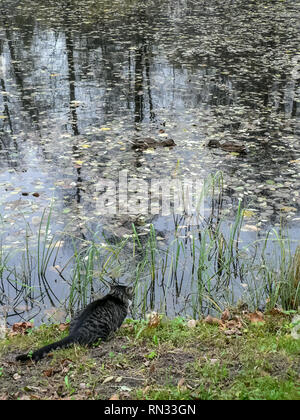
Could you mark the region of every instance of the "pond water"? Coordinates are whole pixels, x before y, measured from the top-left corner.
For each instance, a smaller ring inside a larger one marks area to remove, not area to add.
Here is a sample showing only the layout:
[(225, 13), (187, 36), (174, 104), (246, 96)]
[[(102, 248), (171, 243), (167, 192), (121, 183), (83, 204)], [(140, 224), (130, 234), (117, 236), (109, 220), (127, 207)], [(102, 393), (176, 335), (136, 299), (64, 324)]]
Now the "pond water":
[[(140, 235), (149, 232), (151, 222), (163, 244), (169, 243), (174, 234), (175, 224), (172, 214), (143, 213), (140, 202), (150, 194), (143, 189), (154, 180), (163, 180), (167, 186), (174, 178), (201, 181), (222, 170), (224, 185), (222, 203), (224, 216), (231, 226), (239, 201), (249, 210), (242, 240), (249, 243), (285, 220), (292, 241), (299, 242), (300, 223), (300, 33), (299, 2), (291, 0), (282, 1), (240, 0), (234, 1), (142, 0), (70, 0), (66, 1), (2, 0), (0, 6), (0, 203), (2, 254), (9, 254), (13, 265), (20, 267), (26, 239), (34, 246), (44, 210), (52, 205), (51, 232), (68, 232), (70, 240), (64, 240), (57, 264), (63, 265), (74, 252), (72, 237), (87, 241), (96, 231), (109, 237), (123, 238), (132, 233), (131, 223), (137, 224)], [(58, 306), (69, 294), (68, 286), (57, 273), (49, 270), (41, 295), (28, 305), (24, 299), (24, 288), (1, 278), (0, 299), (12, 321), (35, 316), (36, 308)], [(122, 214), (120, 201), (114, 213), (114, 198), (107, 194), (108, 180), (121, 191), (119, 184), (125, 176), (131, 180), (131, 204)], [(246, 153), (208, 147), (209, 140), (217, 140), (224, 144), (235, 142), (246, 146)], [(139, 142), (149, 138), (161, 143), (172, 138), (177, 146), (140, 148)], [(107, 199), (106, 208), (98, 207), (104, 193)], [(189, 286), (182, 290), (182, 299), (188, 295)], [(180, 313), (177, 301), (174, 312)]]

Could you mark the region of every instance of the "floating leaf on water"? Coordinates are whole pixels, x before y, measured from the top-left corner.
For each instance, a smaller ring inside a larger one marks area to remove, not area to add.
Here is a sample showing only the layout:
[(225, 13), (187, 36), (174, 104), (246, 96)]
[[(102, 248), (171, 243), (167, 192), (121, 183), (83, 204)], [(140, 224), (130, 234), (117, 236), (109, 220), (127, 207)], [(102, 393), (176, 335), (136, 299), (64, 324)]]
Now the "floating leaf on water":
[(35, 217), (32, 217), (31, 221), (33, 225), (39, 225), (41, 222), (41, 217), (37, 216), (33, 216)]
[(294, 207), (286, 206), (284, 206), (280, 208), (280, 211), (285, 212), (297, 212), (297, 209)]
[(243, 216), (246, 218), (251, 218), (255, 216), (255, 212), (250, 210), (247, 210), (247, 209), (243, 211)]
[(244, 231), (251, 231), (256, 232), (260, 231), (260, 228), (254, 225), (249, 225), (247, 224), (243, 226), (241, 230)]

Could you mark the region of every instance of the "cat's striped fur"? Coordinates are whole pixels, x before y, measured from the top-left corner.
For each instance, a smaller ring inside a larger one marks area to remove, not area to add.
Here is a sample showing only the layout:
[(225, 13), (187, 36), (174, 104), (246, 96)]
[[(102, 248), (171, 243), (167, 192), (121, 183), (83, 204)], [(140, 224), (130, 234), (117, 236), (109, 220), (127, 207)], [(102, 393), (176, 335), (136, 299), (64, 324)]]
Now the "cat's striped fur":
[(91, 303), (85, 308), (75, 315), (70, 324), (69, 335), (61, 340), (43, 347), (32, 353), (33, 355), (23, 354), (16, 357), (16, 361), (25, 361), (30, 359), (37, 361), (44, 357), (48, 353), (54, 350), (68, 347), (74, 344), (86, 345), (90, 345), (96, 342), (100, 339), (104, 341), (120, 327), (126, 317), (133, 292), (133, 287), (117, 285), (111, 287), (109, 294)]

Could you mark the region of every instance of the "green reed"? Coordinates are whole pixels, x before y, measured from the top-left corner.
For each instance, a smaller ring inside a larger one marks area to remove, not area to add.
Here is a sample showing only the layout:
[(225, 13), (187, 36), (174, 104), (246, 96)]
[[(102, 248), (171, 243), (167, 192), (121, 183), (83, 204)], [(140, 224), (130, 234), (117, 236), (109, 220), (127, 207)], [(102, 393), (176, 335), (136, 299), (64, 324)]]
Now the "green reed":
[[(58, 304), (58, 299), (54, 294), (48, 280), (50, 273), (56, 272), (60, 281), (67, 286), (66, 306), (71, 310), (86, 305), (90, 299), (107, 290), (107, 286), (113, 281), (128, 282), (135, 285), (136, 292), (132, 312), (136, 316), (143, 316), (152, 309), (165, 311), (172, 314), (179, 310), (183, 313), (196, 317), (211, 311), (221, 311), (225, 306), (234, 304), (241, 300), (246, 301), (253, 309), (262, 306), (269, 308), (280, 305), (286, 309), (295, 309), (299, 306), (300, 272), (300, 247), (293, 254), (291, 245), (283, 228), (269, 231), (264, 237), (246, 245), (242, 244), (240, 239), (244, 220), (244, 210), (240, 202), (237, 207), (235, 217), (229, 226), (221, 211), (223, 183), (222, 174), (217, 174), (206, 182), (202, 198), (211, 198), (211, 213), (205, 218), (197, 217), (198, 224), (192, 224), (189, 219), (182, 216), (174, 219), (174, 231), (170, 233), (168, 238), (160, 238), (152, 223), (147, 234), (141, 235), (138, 227), (132, 224), (132, 234), (118, 240), (105, 237), (102, 233), (89, 231), (89, 239), (78, 238), (69, 233), (67, 227), (63, 232), (51, 233), (52, 205), (43, 212), (37, 232), (37, 240), (35, 248), (32, 243), (33, 232), (28, 225), (21, 266), (10, 265), (10, 255), (4, 255), (0, 246), (0, 268), (1, 290), (4, 294), (4, 280), (15, 286), (18, 296), (23, 295), (32, 299), (40, 299), (40, 296), (47, 296), (54, 306)], [(73, 249), (72, 254), (58, 265), (64, 241), (71, 242)], [(177, 305), (180, 309), (173, 308)], [(35, 293), (39, 289), (39, 294)]]

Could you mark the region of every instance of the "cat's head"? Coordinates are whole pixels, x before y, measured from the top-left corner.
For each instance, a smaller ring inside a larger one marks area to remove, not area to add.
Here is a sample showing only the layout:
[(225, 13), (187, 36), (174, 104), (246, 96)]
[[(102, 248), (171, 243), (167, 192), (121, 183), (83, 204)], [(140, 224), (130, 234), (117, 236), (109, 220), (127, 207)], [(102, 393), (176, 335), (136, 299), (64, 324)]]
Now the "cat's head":
[(110, 288), (110, 295), (117, 297), (125, 303), (130, 303), (131, 299), (132, 301), (134, 291), (134, 287), (130, 286), (120, 285), (111, 285)]

